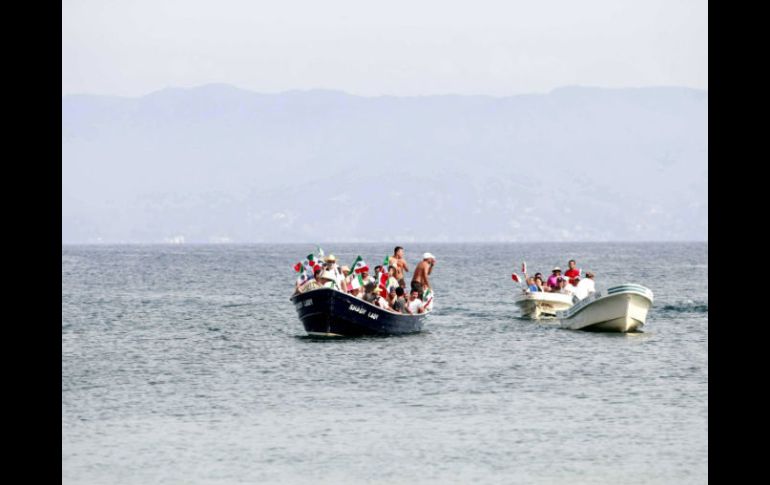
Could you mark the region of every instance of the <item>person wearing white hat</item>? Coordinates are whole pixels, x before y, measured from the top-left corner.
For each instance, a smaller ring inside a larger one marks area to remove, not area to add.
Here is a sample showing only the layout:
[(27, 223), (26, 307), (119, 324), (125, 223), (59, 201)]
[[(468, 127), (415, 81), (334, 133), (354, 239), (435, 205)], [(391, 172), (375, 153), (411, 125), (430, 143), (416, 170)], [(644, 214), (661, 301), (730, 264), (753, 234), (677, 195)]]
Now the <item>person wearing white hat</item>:
[(333, 276), (334, 285), (331, 286), (343, 291), (347, 286), (345, 280), (345, 276), (341, 270), (337, 263), (337, 258), (332, 254), (330, 254), (324, 258), (325, 266), (324, 264), (325, 269), (329, 271)]
[(550, 289), (547, 291), (555, 292), (560, 292), (560, 287), (558, 283), (558, 279), (561, 278), (561, 269), (557, 266), (553, 268), (552, 273), (548, 278), (546, 284)]
[(417, 290), (420, 294), (427, 289), (431, 289), (429, 278), (429, 276), (432, 272), (432, 268), (436, 262), (435, 256), (428, 252), (423, 254), (423, 260), (416, 266), (411, 285), (412, 290)]

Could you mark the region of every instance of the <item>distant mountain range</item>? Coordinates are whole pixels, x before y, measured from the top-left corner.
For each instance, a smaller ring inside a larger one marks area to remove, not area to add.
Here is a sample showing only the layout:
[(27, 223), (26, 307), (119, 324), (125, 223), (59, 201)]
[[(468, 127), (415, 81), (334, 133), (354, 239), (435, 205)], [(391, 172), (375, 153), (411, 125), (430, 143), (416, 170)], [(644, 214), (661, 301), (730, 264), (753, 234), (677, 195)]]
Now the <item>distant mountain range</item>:
[(75, 95), (62, 97), (62, 243), (164, 242), (507, 241), (708, 240), (708, 95), (706, 91), (672, 87), (625, 89), (566, 87), (544, 94), (503, 97), (478, 96), (362, 97), (322, 90), (261, 94), (221, 84), (188, 89), (169, 88), (139, 98)]

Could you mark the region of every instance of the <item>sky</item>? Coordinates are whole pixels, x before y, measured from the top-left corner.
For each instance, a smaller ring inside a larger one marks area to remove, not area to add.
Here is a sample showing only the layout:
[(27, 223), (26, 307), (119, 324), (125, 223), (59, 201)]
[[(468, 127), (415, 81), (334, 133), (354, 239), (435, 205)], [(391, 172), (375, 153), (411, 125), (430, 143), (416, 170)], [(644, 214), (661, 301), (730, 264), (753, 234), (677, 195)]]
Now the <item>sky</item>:
[(409, 96), (451, 94), (506, 96), (527, 93), (546, 93), (557, 87), (574, 85), (612, 87), (679, 86), (708, 90), (708, 9), (706, 0), (628, 0), (456, 1), (440, 0), (369, 2), (358, 0), (218, 0), (62, 0), (62, 94), (140, 96), (169, 87), (190, 87), (211, 83), (226, 83), (257, 92), (274, 93), (290, 90), (332, 89), (363, 96)]

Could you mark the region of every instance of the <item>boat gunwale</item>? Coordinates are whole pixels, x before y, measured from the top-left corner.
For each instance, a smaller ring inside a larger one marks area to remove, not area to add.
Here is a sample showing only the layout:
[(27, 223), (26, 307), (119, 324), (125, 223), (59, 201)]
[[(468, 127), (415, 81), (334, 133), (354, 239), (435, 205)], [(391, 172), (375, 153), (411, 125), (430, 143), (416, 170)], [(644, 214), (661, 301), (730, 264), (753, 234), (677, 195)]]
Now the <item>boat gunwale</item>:
[[(633, 285), (642, 288), (648, 291), (644, 292), (637, 289), (619, 289), (625, 285), (620, 285), (601, 292), (596, 292), (581, 300), (569, 309), (557, 311), (556, 318), (560, 320), (571, 318), (581, 312), (582, 310), (599, 301), (613, 297), (625, 295), (635, 295), (640, 296), (648, 300), (651, 306), (653, 302), (651, 290), (639, 285)], [(610, 293), (610, 289), (616, 290)]]

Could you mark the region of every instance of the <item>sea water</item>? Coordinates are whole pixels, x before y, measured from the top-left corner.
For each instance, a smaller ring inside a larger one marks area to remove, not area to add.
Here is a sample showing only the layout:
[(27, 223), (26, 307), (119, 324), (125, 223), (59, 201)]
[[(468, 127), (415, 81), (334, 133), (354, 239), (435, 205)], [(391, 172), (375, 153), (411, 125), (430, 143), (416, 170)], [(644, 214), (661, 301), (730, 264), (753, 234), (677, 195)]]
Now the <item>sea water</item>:
[[(295, 279), (292, 266), (316, 248), (312, 245), (268, 245), (62, 246), (62, 472), (64, 484), (231, 483), (368, 483), (679, 484), (708, 482), (708, 243), (452, 244), (403, 244), (412, 271), (424, 250), (438, 257), (431, 277), (436, 305), (422, 333), (409, 336), (326, 340), (308, 339), (289, 299)], [(629, 281), (649, 287), (656, 296), (642, 333), (617, 334), (571, 331), (520, 319), (512, 298), (518, 289), (510, 275), (526, 259), (530, 274), (565, 265), (573, 257), (581, 269), (595, 272), (597, 289)], [(392, 252), (392, 244), (325, 244), (322, 249), (349, 265), (360, 253), (371, 268)]]

